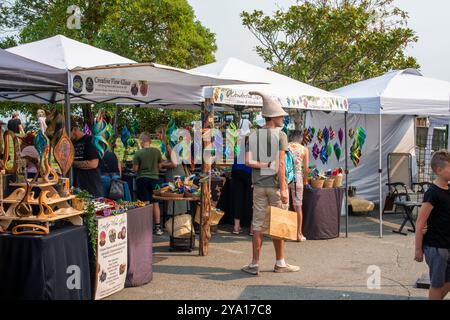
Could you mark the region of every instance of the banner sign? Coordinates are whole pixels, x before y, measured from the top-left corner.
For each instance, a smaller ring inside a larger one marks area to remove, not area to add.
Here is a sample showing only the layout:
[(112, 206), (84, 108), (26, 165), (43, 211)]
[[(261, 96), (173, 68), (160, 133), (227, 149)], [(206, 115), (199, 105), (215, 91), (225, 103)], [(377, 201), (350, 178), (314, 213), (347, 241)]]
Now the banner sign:
[[(281, 104), (283, 108), (303, 109), (327, 111), (348, 111), (348, 104), (347, 99), (339, 97), (319, 97), (302, 95), (304, 96), (274, 96), (272, 97)], [(215, 87), (212, 96), (214, 104), (238, 105), (254, 107), (262, 107), (263, 102), (261, 97), (258, 95), (250, 95), (247, 91), (221, 87)]]
[(136, 97), (136, 98), (149, 97), (149, 86), (147, 81), (139, 80), (130, 80), (117, 78), (94, 76), (96, 75), (87, 75), (80, 73), (72, 73), (70, 77), (70, 89), (72, 94), (88, 95), (107, 96)]
[(97, 257), (96, 284), (95, 299), (98, 300), (120, 291), (124, 288), (127, 271), (127, 235), (127, 213), (98, 219), (98, 234)]

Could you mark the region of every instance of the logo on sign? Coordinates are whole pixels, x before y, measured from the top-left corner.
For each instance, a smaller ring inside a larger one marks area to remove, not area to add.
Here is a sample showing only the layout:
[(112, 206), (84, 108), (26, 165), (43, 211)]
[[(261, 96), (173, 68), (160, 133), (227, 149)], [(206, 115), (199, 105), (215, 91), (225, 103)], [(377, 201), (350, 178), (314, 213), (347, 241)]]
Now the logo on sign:
[(75, 75), (73, 79), (73, 91), (76, 93), (81, 93), (83, 89), (83, 80), (80, 75)]
[(94, 89), (94, 82), (92, 78), (91, 77), (87, 77), (86, 80), (86, 91), (90, 93), (92, 93)]

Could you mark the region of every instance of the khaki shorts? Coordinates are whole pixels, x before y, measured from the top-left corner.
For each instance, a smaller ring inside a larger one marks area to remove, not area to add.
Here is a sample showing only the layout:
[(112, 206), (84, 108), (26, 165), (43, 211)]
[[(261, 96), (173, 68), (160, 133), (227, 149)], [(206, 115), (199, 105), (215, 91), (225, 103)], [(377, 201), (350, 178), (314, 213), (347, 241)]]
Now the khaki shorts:
[(287, 210), (289, 205), (287, 204), (283, 204), (281, 200), (281, 195), (280, 190), (276, 188), (272, 188), (258, 187), (255, 186), (253, 190), (253, 215), (252, 226), (254, 231), (261, 231), (261, 227), (263, 226), (267, 212), (267, 208), (270, 206), (277, 207), (282, 209)]

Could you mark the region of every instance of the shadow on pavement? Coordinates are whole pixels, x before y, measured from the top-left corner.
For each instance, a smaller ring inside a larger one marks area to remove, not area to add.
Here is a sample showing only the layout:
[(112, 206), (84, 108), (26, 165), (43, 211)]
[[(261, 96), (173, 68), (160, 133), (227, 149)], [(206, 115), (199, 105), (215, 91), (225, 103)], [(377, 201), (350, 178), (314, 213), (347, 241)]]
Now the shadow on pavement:
[[(252, 300), (259, 299), (264, 300), (268, 299), (277, 300), (408, 300), (409, 296), (384, 294), (369, 292), (363, 293), (339, 290), (331, 290), (323, 288), (318, 288), (294, 286), (283, 286), (261, 285), (248, 285), (238, 298), (244, 300), (248, 299)], [(415, 300), (420, 298), (414, 298)]]
[(212, 267), (192, 266), (184, 266), (174, 265), (170, 266), (166, 265), (153, 265), (153, 273), (160, 273), (182, 275), (195, 275), (207, 280), (225, 281), (229, 281), (238, 279), (242, 279), (255, 278), (255, 276), (250, 275), (243, 272), (239, 269), (229, 269)]

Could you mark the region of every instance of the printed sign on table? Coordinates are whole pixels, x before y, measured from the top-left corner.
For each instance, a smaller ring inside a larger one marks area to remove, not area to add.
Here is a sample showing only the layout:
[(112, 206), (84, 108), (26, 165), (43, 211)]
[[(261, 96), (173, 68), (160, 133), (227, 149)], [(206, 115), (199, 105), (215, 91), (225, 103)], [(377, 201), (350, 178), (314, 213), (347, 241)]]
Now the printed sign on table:
[(125, 284), (127, 267), (127, 213), (124, 214), (98, 219), (97, 273), (96, 276), (96, 287), (95, 300), (101, 299), (117, 292), (123, 289)]

